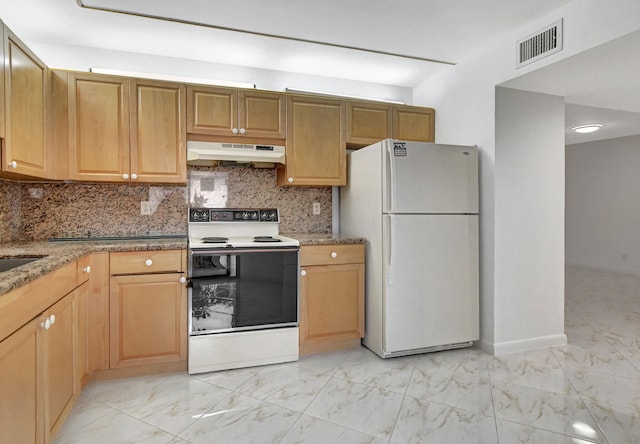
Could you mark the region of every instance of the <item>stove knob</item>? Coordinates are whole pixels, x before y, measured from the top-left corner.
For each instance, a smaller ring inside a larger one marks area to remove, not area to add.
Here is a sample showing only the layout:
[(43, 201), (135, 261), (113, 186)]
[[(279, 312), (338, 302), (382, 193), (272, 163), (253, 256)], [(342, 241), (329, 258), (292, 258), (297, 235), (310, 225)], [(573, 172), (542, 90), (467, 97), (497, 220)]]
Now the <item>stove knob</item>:
[(249, 218), (249, 213), (247, 212), (243, 212), (242, 215), (242, 219), (244, 220), (248, 220)]
[(258, 212), (255, 212), (251, 213), (251, 218), (254, 220), (258, 220), (259, 216), (259, 213)]

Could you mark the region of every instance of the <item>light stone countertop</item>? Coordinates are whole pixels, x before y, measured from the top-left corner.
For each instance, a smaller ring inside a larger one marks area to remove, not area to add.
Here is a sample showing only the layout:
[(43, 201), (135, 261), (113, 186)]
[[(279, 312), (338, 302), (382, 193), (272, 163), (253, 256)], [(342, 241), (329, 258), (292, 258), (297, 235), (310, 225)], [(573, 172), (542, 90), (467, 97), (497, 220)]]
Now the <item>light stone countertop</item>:
[(362, 237), (357, 237), (331, 233), (280, 233), (284, 236), (298, 240), (301, 246), (324, 245), (351, 244), (361, 244), (366, 243), (366, 239)]
[(102, 241), (72, 241), (52, 242), (42, 241), (28, 242), (30, 241), (0, 243), (0, 257), (20, 257), (43, 256), (30, 263), (17, 267), (5, 272), (0, 272), (0, 296), (38, 278), (86, 255), (97, 252), (122, 251), (140, 251), (182, 249), (187, 249), (187, 238), (176, 237), (171, 239), (129, 239)]

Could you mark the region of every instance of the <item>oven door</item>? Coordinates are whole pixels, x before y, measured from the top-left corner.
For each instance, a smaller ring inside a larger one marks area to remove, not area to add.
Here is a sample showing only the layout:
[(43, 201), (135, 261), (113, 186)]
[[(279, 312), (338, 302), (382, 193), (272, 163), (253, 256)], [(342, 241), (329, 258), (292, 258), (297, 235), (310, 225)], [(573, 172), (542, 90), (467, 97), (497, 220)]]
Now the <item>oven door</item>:
[(189, 274), (190, 278), (189, 299), (190, 320), (189, 325), (190, 335), (197, 335), (293, 326), (298, 325), (298, 262), (299, 248), (277, 248), (231, 249), (227, 248), (200, 250), (191, 250), (189, 256)]

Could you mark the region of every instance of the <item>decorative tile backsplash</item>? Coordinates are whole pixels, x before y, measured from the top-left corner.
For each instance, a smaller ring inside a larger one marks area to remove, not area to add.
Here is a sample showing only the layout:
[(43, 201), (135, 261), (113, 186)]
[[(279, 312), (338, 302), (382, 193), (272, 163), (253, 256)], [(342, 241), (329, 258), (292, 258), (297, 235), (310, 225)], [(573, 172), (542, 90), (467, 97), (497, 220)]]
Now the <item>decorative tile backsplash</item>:
[[(281, 219), (280, 228), (281, 232), (314, 233), (331, 233), (331, 187), (277, 187), (274, 169), (257, 169), (241, 167), (195, 167), (189, 170), (189, 186), (63, 183), (17, 183), (0, 181), (0, 241), (25, 240), (43, 240), (55, 237), (118, 236), (174, 234), (187, 234), (187, 210), (188, 206), (221, 207), (275, 207), (280, 209)], [(152, 215), (140, 215), (140, 202), (149, 200), (151, 204)], [(312, 202), (320, 202), (321, 214), (316, 216), (312, 215)]]
[(20, 236), (20, 214), (21, 185), (13, 182), (0, 181), (0, 242), (17, 240)]

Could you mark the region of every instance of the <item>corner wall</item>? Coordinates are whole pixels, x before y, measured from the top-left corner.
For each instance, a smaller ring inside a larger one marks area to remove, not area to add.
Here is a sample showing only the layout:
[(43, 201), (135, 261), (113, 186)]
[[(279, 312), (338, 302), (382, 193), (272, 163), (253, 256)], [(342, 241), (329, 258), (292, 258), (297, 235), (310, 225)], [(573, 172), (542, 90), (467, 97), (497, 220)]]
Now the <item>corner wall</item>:
[(495, 354), (499, 354), (554, 345), (566, 345), (564, 330), (564, 203), (565, 199), (564, 166), (564, 98), (499, 87), (496, 90), (495, 196), (495, 257), (496, 269), (494, 341), (490, 346)]

